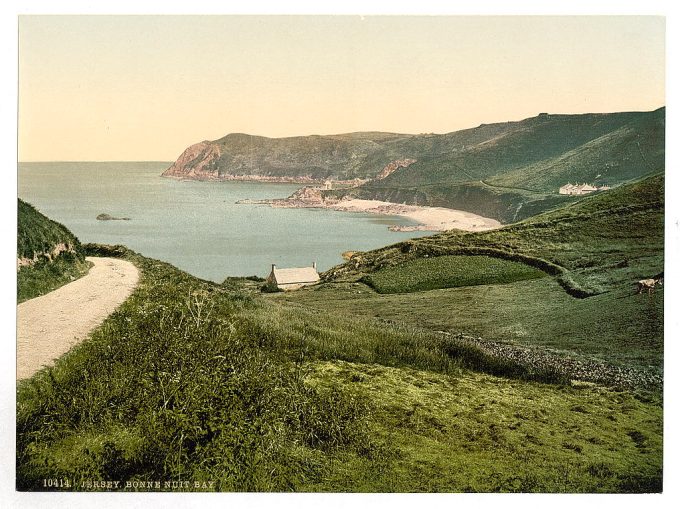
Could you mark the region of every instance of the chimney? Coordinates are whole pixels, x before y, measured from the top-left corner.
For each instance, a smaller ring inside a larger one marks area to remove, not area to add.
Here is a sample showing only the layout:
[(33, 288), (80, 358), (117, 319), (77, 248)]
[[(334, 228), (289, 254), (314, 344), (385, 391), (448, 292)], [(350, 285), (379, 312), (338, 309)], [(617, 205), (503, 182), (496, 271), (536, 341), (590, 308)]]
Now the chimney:
[(316, 271), (317, 267), (316, 262), (315, 260), (312, 264), (312, 266)]
[(276, 269), (276, 265), (274, 264), (272, 264), (272, 272)]

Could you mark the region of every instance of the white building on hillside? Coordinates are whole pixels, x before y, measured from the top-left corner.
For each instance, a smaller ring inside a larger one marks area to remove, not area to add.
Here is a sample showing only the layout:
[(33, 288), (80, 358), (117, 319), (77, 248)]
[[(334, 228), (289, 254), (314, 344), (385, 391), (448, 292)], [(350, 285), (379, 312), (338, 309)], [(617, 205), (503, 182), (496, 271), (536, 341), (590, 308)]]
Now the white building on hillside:
[(566, 195), (581, 195), (588, 194), (595, 191), (609, 189), (609, 186), (603, 186), (599, 188), (586, 183), (582, 184), (573, 184), (569, 183), (559, 188), (559, 194)]
[(271, 272), (267, 279), (267, 283), (273, 284), (282, 290), (294, 290), (304, 286), (311, 285), (317, 283), (320, 279), (316, 266), (316, 262), (313, 262), (312, 267), (292, 268), (279, 269), (273, 263)]

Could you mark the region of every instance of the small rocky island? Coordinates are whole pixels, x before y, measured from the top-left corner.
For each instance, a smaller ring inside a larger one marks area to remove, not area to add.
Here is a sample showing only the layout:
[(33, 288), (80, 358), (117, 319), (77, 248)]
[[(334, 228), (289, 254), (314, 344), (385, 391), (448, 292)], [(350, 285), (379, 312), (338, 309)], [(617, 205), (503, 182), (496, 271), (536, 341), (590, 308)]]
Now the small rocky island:
[(131, 219), (128, 217), (116, 217), (112, 216), (109, 214), (105, 213), (101, 213), (95, 218), (100, 221), (121, 220), (128, 221)]

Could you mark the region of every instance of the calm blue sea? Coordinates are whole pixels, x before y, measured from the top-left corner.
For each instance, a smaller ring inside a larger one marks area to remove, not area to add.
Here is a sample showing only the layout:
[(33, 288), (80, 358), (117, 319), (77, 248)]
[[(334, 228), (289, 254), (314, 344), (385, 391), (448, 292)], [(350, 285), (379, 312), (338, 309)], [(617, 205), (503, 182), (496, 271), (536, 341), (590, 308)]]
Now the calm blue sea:
[[(67, 226), (82, 241), (125, 245), (147, 256), (168, 262), (199, 277), (219, 282), (228, 276), (267, 275), (273, 262), (282, 267), (305, 266), (316, 260), (320, 271), (342, 262), (341, 253), (348, 250), (369, 250), (422, 234), (426, 232), (390, 232), (387, 226), (413, 223), (399, 217), (352, 213), (315, 209), (275, 209), (265, 205), (236, 204), (236, 200), (288, 197), (299, 185), (261, 183), (180, 181), (159, 177), (170, 164), (166, 162), (43, 162), (18, 164), (19, 197), (32, 204), (49, 217)], [(130, 217), (131, 221), (97, 221), (96, 217), (100, 212), (119, 217)]]

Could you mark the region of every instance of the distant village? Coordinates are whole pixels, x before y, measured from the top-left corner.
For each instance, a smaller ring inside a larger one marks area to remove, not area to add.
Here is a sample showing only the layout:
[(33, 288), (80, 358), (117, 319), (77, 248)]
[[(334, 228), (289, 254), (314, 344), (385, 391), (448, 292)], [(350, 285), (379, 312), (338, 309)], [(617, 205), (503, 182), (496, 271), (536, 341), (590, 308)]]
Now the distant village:
[(603, 186), (597, 187), (586, 183), (580, 184), (573, 184), (569, 183), (559, 188), (559, 194), (566, 195), (582, 195), (597, 191), (602, 191), (609, 190), (611, 186)]

